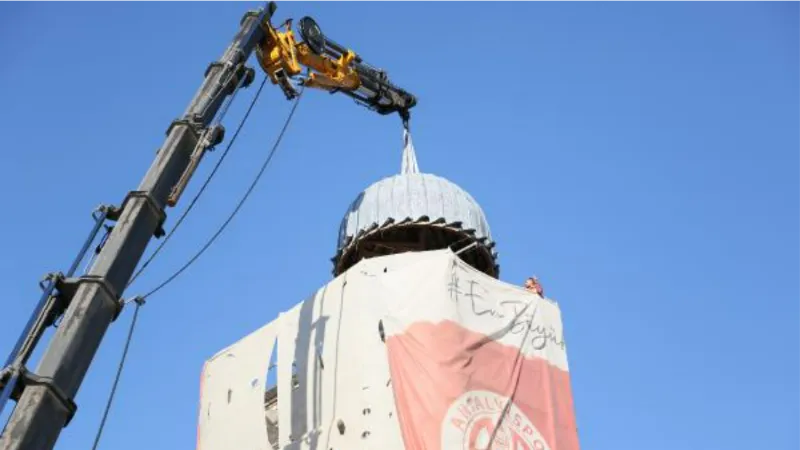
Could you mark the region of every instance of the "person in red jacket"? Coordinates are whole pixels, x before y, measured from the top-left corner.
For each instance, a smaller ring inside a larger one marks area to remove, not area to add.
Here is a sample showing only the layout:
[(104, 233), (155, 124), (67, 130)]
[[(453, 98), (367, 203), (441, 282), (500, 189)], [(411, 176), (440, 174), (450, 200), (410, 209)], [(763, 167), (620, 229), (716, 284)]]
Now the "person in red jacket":
[(525, 282), (524, 286), (526, 290), (533, 292), (542, 297), (544, 297), (543, 287), (536, 276), (533, 276), (528, 278)]

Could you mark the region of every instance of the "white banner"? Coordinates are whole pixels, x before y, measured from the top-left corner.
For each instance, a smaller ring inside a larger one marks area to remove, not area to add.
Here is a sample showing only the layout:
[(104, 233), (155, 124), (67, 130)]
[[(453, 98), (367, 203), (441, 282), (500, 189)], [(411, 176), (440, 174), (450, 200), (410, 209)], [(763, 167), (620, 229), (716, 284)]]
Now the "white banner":
[[(579, 450), (566, 353), (559, 308), (555, 303), (474, 270), (448, 250), (419, 253), (408, 253), (364, 260), (271, 323), (207, 361), (202, 377), (198, 446), (203, 450), (248, 449), (358, 449), (469, 450), (486, 449)], [(265, 378), (277, 338), (277, 409), (269, 412), (272, 421), (278, 418), (277, 438), (267, 439), (264, 397)]]

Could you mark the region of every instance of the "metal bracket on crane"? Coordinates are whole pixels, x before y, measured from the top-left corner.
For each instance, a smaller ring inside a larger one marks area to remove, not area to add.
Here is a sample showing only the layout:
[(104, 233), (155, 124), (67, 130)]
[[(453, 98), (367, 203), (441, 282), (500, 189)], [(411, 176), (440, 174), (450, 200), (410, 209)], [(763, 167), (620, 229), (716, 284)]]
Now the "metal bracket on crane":
[(0, 392), (6, 387), (6, 383), (13, 383), (12, 389), (10, 393), (10, 398), (17, 402), (26, 388), (26, 387), (36, 385), (43, 386), (50, 391), (67, 413), (64, 426), (67, 426), (73, 417), (77, 410), (77, 406), (73, 399), (69, 397), (55, 384), (51, 378), (43, 377), (31, 372), (23, 365), (22, 366), (7, 368), (0, 372)]
[(143, 205), (146, 205), (150, 215), (156, 219), (157, 225), (153, 235), (158, 239), (166, 234), (163, 228), (166, 218), (166, 213), (162, 207), (160, 207), (151, 193), (147, 191), (130, 191), (126, 196), (120, 207), (110, 206), (107, 216), (108, 220), (117, 221), (127, 206), (129, 202), (135, 199), (144, 199)]

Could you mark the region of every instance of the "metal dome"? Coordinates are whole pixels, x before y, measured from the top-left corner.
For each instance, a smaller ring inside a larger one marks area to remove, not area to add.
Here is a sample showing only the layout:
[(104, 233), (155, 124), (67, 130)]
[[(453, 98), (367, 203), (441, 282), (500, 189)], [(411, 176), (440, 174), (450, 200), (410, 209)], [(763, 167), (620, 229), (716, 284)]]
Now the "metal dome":
[[(337, 253), (333, 259), (335, 276), (340, 274), (364, 257), (378, 256), (374, 250), (358, 250), (368, 244), (385, 248), (383, 255), (400, 251), (427, 250), (449, 247), (456, 251), (472, 245), (475, 249), (465, 250), (463, 259), (477, 268), (495, 277), (500, 273), (496, 262), (497, 256), (488, 223), (482, 209), (470, 194), (449, 180), (433, 174), (418, 173), (416, 158), (410, 140), (406, 135), (406, 148), (403, 156), (402, 173), (385, 178), (371, 185), (352, 202), (341, 222), (338, 236)], [(399, 244), (402, 249), (391, 248)], [(416, 230), (415, 234), (409, 234), (412, 229)]]

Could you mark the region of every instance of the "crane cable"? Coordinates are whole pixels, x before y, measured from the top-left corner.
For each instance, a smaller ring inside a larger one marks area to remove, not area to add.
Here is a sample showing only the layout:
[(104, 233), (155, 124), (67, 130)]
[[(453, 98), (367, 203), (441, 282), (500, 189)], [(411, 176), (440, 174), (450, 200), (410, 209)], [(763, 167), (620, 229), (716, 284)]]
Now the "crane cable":
[[(225, 221), (200, 250), (181, 267), (163, 282), (144, 295), (135, 297), (124, 302), (126, 304), (134, 302), (136, 306), (128, 332), (123, 351), (100, 425), (98, 429), (92, 449), (96, 450), (106, 422), (126, 360), (128, 351), (133, 335), (140, 307), (145, 304), (145, 299), (151, 296), (173, 281), (199, 258), (213, 243), (217, 239), (239, 211), (252, 192), (270, 163), (278, 148), (299, 104), (305, 87), (301, 88), (292, 107), (276, 140), (251, 184), (232, 212)], [(259, 96), (262, 89), (267, 80), (265, 76), (251, 104), (228, 145), (226, 152), (232, 145), (248, 117)]]
[[(148, 266), (156, 257), (185, 219), (207, 187), (224, 161), (243, 126), (247, 119), (267, 80), (265, 78), (259, 87), (244, 117), (240, 122), (232, 138), (219, 158), (206, 179), (170, 231), (159, 244), (153, 252), (144, 262), (127, 283), (126, 288), (130, 286), (145, 270)], [(214, 124), (220, 123), (226, 115), (231, 104), (244, 83), (245, 77), (243, 76), (240, 80), (234, 91), (223, 106), (219, 116), (214, 122)], [(202, 145), (202, 138), (197, 145)], [(213, 102), (217, 97), (216, 95), (211, 101)], [(232, 73), (229, 79), (233, 77)]]
[[(240, 210), (256, 186), (274, 156), (293, 117), (302, 95), (304, 88), (301, 89), (273, 146), (261, 166), (258, 172), (245, 193), (229, 216), (198, 252), (168, 278), (156, 287), (140, 297), (146, 299), (160, 290), (169, 284), (187, 269), (206, 251), (221, 234)], [(126, 301), (126, 303), (130, 303), (133, 299)]]
[(96, 434), (92, 449), (96, 450), (98, 446), (110, 409), (117, 388), (126, 359), (130, 344), (132, 339), (140, 308), (145, 303), (142, 301), (137, 301), (132, 320), (129, 327), (121, 358), (119, 362), (117, 370), (101, 421)]

